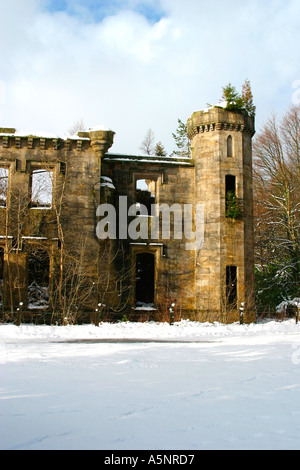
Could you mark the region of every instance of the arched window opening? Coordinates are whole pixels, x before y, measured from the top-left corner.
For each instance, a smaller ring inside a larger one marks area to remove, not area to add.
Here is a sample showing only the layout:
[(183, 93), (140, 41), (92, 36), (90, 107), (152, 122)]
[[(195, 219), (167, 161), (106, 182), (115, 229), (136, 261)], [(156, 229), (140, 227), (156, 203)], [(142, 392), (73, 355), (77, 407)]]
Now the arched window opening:
[(227, 139), (227, 158), (229, 158), (233, 157), (232, 140), (232, 136), (230, 135)]
[(9, 171), (5, 168), (0, 168), (0, 207), (6, 207), (7, 203), (8, 182)]
[(41, 208), (51, 208), (52, 206), (53, 179), (53, 172), (43, 169), (37, 169), (32, 172), (31, 189), (31, 199), (32, 207)]

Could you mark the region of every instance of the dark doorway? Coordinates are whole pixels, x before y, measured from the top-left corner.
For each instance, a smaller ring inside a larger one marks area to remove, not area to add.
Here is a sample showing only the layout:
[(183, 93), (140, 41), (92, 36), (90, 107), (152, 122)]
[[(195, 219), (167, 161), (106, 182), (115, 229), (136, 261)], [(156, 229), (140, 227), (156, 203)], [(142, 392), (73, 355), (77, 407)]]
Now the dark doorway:
[(154, 304), (154, 299), (155, 267), (155, 259), (154, 254), (148, 253), (138, 253), (136, 256), (136, 306), (140, 307), (146, 304), (149, 306)]
[(226, 269), (226, 299), (228, 308), (233, 309), (237, 308), (237, 267), (235, 266), (227, 266)]

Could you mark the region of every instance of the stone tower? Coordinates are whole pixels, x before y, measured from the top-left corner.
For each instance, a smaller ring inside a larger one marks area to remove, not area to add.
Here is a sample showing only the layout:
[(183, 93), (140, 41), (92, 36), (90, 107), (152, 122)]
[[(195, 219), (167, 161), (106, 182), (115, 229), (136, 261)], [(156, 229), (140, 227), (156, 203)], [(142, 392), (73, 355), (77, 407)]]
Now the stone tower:
[(242, 111), (230, 111), (217, 106), (206, 110), (193, 113), (188, 122), (188, 135), (191, 142), (192, 155), (195, 165), (195, 198), (197, 203), (204, 205), (205, 228), (205, 238), (203, 247), (196, 255), (196, 311), (201, 312), (215, 312), (220, 321), (237, 321), (241, 311), (246, 323), (254, 320), (254, 263), (253, 230), (252, 149), (252, 138), (254, 134), (254, 118)]

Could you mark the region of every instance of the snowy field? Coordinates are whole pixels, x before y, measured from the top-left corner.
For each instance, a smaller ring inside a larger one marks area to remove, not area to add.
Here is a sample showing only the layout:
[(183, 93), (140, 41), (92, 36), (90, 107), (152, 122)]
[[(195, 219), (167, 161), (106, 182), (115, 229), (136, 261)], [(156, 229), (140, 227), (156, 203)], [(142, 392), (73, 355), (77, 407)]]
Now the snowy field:
[(239, 449), (300, 449), (300, 325), (291, 320), (248, 325), (201, 324), (184, 321), (173, 325), (152, 323), (127, 323), (61, 327), (22, 325), (0, 325), (0, 450), (43, 449), (164, 450)]

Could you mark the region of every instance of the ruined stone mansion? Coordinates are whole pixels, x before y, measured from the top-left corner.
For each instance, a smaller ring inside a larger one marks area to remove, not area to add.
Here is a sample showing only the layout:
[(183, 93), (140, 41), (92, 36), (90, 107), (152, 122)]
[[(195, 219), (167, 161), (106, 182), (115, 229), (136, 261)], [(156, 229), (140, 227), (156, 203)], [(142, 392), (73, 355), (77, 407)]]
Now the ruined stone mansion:
[[(191, 153), (189, 158), (121, 155), (110, 150), (113, 144), (114, 132), (107, 129), (93, 129), (65, 139), (46, 136), (24, 135), (11, 128), (0, 128), (0, 306), (2, 315), (9, 315), (19, 310), (33, 313), (42, 310), (74, 319), (84, 313), (97, 319), (120, 319), (124, 317), (135, 320), (152, 318), (162, 320), (188, 318), (203, 321), (238, 321), (242, 311), (245, 323), (255, 320), (254, 305), (253, 207), (252, 198), (252, 138), (254, 134), (254, 118), (242, 111), (230, 111), (217, 106), (191, 114), (187, 124)], [(167, 208), (169, 232), (164, 232), (160, 226), (162, 215), (159, 209), (162, 205)], [(116, 211), (114, 220), (107, 217), (110, 207)], [(185, 222), (189, 212), (190, 232), (186, 230)], [(159, 227), (154, 238), (152, 230), (154, 223)], [(158, 210), (157, 216), (150, 210), (154, 205)], [(200, 238), (193, 240), (190, 235), (199, 233)], [(136, 229), (130, 236), (129, 224)]]

